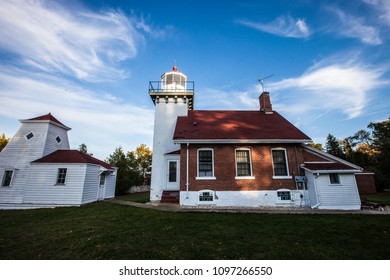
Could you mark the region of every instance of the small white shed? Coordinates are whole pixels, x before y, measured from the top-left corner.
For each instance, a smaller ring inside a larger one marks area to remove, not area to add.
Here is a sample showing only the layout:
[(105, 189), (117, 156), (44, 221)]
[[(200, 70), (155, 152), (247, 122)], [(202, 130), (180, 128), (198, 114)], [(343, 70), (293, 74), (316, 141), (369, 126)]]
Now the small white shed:
[(0, 153), (0, 209), (22, 209), (64, 206), (75, 206), (103, 199), (114, 197), (117, 170), (109, 164), (76, 150), (70, 150), (67, 132), (71, 129), (66, 126), (49, 113), (49, 114), (26, 120), (20, 120), (22, 126), (6, 146)]

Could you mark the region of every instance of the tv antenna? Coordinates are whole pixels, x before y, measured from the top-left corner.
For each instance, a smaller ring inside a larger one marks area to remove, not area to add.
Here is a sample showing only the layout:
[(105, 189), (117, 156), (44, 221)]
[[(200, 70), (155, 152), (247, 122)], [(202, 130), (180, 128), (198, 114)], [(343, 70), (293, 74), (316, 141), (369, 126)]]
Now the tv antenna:
[(273, 76), (275, 75), (273, 74), (270, 75), (265, 77), (263, 77), (263, 75), (260, 76), (257, 81), (261, 84), (262, 88), (262, 92), (266, 91), (265, 90), (264, 80)]

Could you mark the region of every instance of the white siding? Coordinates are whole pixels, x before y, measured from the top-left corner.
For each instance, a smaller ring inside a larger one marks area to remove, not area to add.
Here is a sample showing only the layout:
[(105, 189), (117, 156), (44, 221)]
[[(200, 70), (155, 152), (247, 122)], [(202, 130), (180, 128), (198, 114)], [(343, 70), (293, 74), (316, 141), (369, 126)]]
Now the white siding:
[(99, 176), (100, 166), (96, 165), (88, 165), (87, 168), (86, 173), (84, 191), (83, 189), (82, 203), (87, 203), (92, 202), (97, 200), (97, 197), (99, 185), (99, 181), (100, 177)]
[(356, 210), (359, 210), (361, 205), (360, 199), (354, 174), (339, 174), (340, 178), (340, 184), (330, 184), (329, 174), (319, 174), (318, 176), (306, 170), (307, 183), (309, 196), (312, 208), (314, 205), (320, 209)]
[[(67, 131), (64, 129), (54, 125), (50, 125), (48, 129), (48, 130), (43, 156), (45, 156), (57, 150), (68, 150), (70, 149), (69, 142), (67, 134)], [(57, 136), (61, 138), (61, 142), (59, 144), (56, 140)]]
[[(81, 201), (86, 170), (86, 164), (50, 164), (36, 163), (31, 165), (31, 173), (28, 187), (27, 187), (23, 203), (37, 204), (66, 205), (80, 205)], [(58, 170), (58, 168), (67, 168), (67, 172), (66, 176), (65, 185), (56, 185)]]
[[(23, 122), (21, 127), (0, 154), (0, 175), (1, 179), (5, 170), (14, 170), (12, 183), (10, 187), (0, 187), (0, 203), (22, 203), (28, 182), (30, 173), (30, 162), (31, 162), (44, 156), (48, 152), (53, 152), (58, 149), (69, 149), (69, 143), (66, 130), (45, 122)], [(56, 145), (55, 137), (60, 136), (63, 141), (60, 145)], [(31, 139), (27, 140), (25, 136), (31, 132), (35, 135)], [(50, 147), (46, 147), (47, 143)]]
[(341, 184), (337, 185), (330, 185), (329, 174), (320, 174), (316, 179), (316, 183), (320, 204), (318, 209), (339, 209), (344, 210), (351, 209), (360, 209), (360, 205), (361, 205), (354, 174), (339, 174), (340, 178)]

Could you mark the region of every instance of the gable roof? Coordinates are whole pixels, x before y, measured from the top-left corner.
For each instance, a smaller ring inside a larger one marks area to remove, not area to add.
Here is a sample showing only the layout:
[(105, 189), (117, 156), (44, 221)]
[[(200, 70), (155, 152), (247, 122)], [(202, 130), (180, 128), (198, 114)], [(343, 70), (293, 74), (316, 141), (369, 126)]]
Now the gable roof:
[(114, 168), (108, 164), (102, 161), (91, 156), (76, 150), (58, 150), (46, 156), (36, 160), (32, 162), (35, 163), (82, 163), (99, 165), (107, 169), (113, 170)]
[(252, 143), (278, 143), (283, 142), (288, 143), (296, 142), (301, 143), (311, 141), (309, 137), (276, 112), (269, 114), (259, 111), (230, 111), (218, 110), (214, 111), (198, 110), (188, 111), (188, 116), (184, 116), (178, 117), (173, 138), (174, 142), (179, 143), (189, 143), (193, 142), (198, 143), (202, 142), (225, 143), (243, 142)]
[(68, 130), (72, 129), (68, 127), (61, 122), (50, 113), (48, 113), (48, 114), (24, 120), (20, 120), (20, 122), (24, 123), (31, 122), (48, 122), (61, 127), (67, 130)]

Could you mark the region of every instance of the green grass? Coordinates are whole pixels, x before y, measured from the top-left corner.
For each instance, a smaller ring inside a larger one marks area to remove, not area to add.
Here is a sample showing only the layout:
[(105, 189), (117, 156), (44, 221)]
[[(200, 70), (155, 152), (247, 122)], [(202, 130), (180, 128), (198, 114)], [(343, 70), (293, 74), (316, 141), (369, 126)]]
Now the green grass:
[(151, 209), (144, 209), (102, 202), (98, 202), (89, 205), (73, 208), (42, 209), (18, 211), (0, 211), (0, 259), (184, 259), (390, 259), (390, 215), (329, 215), (315, 214), (309, 215), (271, 214), (206, 213), (163, 212)]
[(136, 202), (141, 203), (146, 203), (150, 201), (150, 192), (141, 192), (139, 193), (135, 193), (119, 196), (115, 197), (115, 198), (120, 200)]
[(371, 195), (362, 195), (361, 199), (363, 200), (361, 201), (367, 201), (375, 203), (382, 205), (390, 205), (390, 192), (382, 192), (384, 193), (379, 193)]

